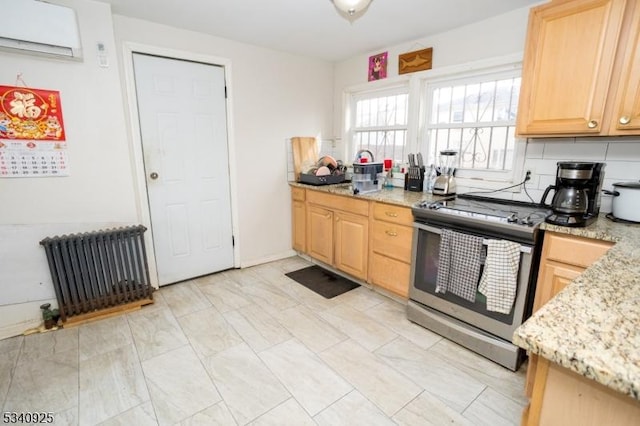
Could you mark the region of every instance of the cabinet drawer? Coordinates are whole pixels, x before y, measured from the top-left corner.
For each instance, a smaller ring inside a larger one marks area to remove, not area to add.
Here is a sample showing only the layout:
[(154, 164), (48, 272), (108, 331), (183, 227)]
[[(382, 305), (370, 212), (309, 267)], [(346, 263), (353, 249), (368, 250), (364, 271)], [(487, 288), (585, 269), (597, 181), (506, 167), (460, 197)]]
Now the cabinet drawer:
[(327, 207), (333, 210), (340, 210), (364, 216), (368, 215), (369, 202), (364, 200), (360, 200), (348, 197), (323, 193), (318, 191), (308, 190), (306, 196), (307, 202)]
[(403, 262), (410, 263), (411, 256), (413, 228), (377, 220), (373, 221), (372, 238), (372, 250), (377, 253)]
[(299, 201), (305, 201), (305, 189), (301, 188), (292, 187), (291, 190), (292, 200)]
[(408, 292), (410, 276), (410, 264), (389, 258), (376, 253), (372, 253), (370, 265), (370, 280), (373, 284), (377, 285), (405, 298), (408, 297)]
[(586, 268), (602, 256), (614, 243), (578, 237), (571, 237), (559, 234), (551, 233), (546, 233), (545, 238), (546, 258), (567, 264), (574, 265)]
[(411, 226), (413, 222), (413, 216), (410, 208), (402, 207), (394, 205), (376, 202), (373, 207), (373, 217), (376, 219), (395, 223), (403, 225)]

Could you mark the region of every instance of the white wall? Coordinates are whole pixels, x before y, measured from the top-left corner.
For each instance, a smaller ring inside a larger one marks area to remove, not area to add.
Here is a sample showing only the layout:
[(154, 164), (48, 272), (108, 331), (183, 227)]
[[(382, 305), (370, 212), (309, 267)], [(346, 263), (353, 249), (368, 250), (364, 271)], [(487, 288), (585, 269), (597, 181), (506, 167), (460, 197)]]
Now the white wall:
[[(69, 0), (58, 3), (74, 8), (78, 16), (85, 57), (83, 62), (60, 60), (0, 52), (0, 84), (15, 85), (17, 72), (21, 72), (24, 80), (31, 87), (58, 90), (60, 93), (68, 146), (68, 154), (71, 174), (67, 177), (1, 179), (0, 187), (0, 338), (21, 332), (41, 320), (39, 305), (44, 302), (53, 302), (54, 294), (44, 252), (38, 243), (44, 237), (66, 233), (79, 232), (136, 223), (137, 219), (131, 182), (131, 170), (120, 88), (120, 79), (117, 67), (101, 68), (97, 65), (93, 47), (98, 40), (113, 46), (114, 41), (110, 7), (104, 3)], [(110, 52), (111, 64), (116, 62), (115, 52)]]
[[(381, 48), (336, 64), (335, 73), (334, 113), (335, 133), (342, 133), (343, 110), (343, 92), (354, 88), (361, 90), (373, 89), (404, 80), (414, 80), (426, 77), (432, 72), (445, 67), (460, 65), (507, 55), (523, 55), (529, 9), (526, 7), (476, 23), (409, 43)], [(528, 139), (524, 160), (524, 169), (533, 171), (532, 180), (526, 184), (528, 192), (535, 201), (540, 200), (545, 188), (554, 183), (557, 161), (589, 161), (606, 162), (604, 188), (610, 188), (613, 182), (640, 180), (640, 138), (620, 137), (603, 138), (592, 137), (584, 138)], [(420, 49), (433, 46), (433, 65), (432, 70), (398, 76), (398, 54)], [(388, 50), (388, 79), (367, 83), (368, 57)], [(503, 198), (530, 201), (525, 191), (515, 193), (507, 192), (491, 194)], [(611, 196), (603, 196), (601, 211), (611, 212)], [(343, 153), (346, 149), (342, 142), (337, 149)], [(460, 193), (472, 188), (458, 187)]]
[[(60, 90), (71, 171), (70, 177), (7, 179), (0, 180), (0, 338), (17, 334), (40, 323), (39, 305), (55, 299), (44, 251), (37, 243), (47, 236), (141, 223), (140, 203), (142, 194), (136, 194), (135, 175), (136, 169), (124, 93), (125, 84), (121, 72), (121, 42), (128, 41), (227, 58), (232, 62), (233, 133), (237, 160), (230, 166), (237, 179), (239, 244), (241, 249), (239, 263), (244, 266), (291, 254), (290, 235), (290, 195), (286, 180), (285, 139), (298, 135), (319, 135), (331, 131), (333, 70), (330, 63), (282, 53), (195, 33), (112, 15), (108, 4), (86, 0), (57, 0), (53, 2), (76, 9), (84, 52), (82, 63), (0, 52), (0, 84), (14, 85), (17, 72), (22, 72), (24, 80), (33, 87)], [(95, 47), (97, 42), (105, 43), (111, 65), (107, 68), (98, 67)]]

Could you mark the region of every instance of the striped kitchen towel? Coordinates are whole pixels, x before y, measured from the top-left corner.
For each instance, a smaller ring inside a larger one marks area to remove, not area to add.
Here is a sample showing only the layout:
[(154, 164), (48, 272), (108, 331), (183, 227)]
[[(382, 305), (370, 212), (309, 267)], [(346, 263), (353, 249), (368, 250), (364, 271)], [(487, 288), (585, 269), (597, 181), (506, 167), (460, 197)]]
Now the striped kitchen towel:
[(511, 311), (516, 294), (520, 255), (520, 248), (519, 244), (513, 242), (502, 240), (488, 240), (488, 246), (484, 272), (480, 282), (479, 291), (487, 297), (487, 310), (507, 314)]
[(451, 230), (443, 229), (441, 236), (437, 279), (436, 284), (436, 292), (443, 293), (450, 291), (456, 295), (469, 301), (474, 302), (476, 298), (476, 293), (480, 272), (482, 248), (483, 239), (472, 235), (460, 233)]

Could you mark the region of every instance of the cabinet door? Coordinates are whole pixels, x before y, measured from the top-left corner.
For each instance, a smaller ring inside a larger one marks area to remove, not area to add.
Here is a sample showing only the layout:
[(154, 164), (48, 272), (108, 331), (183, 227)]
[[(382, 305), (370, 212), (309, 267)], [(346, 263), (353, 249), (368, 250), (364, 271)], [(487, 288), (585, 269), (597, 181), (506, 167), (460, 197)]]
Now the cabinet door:
[(576, 0), (542, 5), (532, 9), (530, 14), (524, 61), (516, 132), (521, 135), (599, 134), (602, 130), (602, 123), (625, 6), (627, 0)]
[(372, 223), (372, 251), (387, 257), (407, 263), (411, 263), (411, 256), (413, 228), (382, 221), (374, 220)]
[(410, 264), (387, 257), (371, 251), (370, 268), (370, 282), (407, 299), (408, 295), (411, 267), (410, 269)]
[(292, 245), (293, 249), (302, 252), (306, 252), (306, 212), (305, 203), (301, 201), (292, 201)]
[(536, 311), (568, 285), (572, 281), (580, 275), (585, 270), (582, 268), (550, 261), (546, 261), (541, 265), (540, 274), (538, 279), (538, 283), (543, 285), (538, 286), (536, 290), (536, 294), (533, 311)]
[(335, 212), (335, 267), (355, 277), (366, 280), (367, 276), (368, 229), (368, 218), (343, 212)]
[(313, 205), (308, 205), (307, 218), (307, 246), (308, 254), (318, 260), (330, 265), (334, 264), (333, 263), (333, 212), (329, 210)]
[(633, 14), (633, 19), (629, 28), (628, 40), (625, 52), (620, 80), (618, 87), (615, 106), (616, 108), (612, 119), (611, 134), (626, 135), (631, 134), (635, 135), (640, 134), (640, 4), (636, 4), (636, 8)]

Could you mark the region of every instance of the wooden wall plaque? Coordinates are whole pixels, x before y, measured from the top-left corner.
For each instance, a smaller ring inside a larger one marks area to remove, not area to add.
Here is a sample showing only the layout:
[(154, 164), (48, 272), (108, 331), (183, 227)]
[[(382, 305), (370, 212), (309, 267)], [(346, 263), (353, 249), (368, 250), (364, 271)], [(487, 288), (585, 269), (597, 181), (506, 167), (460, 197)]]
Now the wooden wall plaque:
[(432, 59), (433, 47), (406, 53), (399, 55), (398, 73), (402, 74), (420, 71), (424, 70), (428, 70), (432, 68)]

